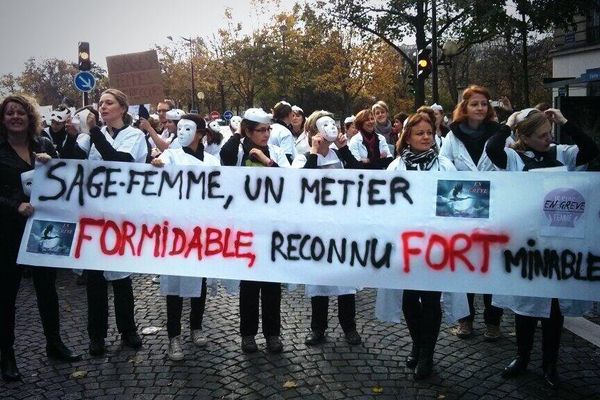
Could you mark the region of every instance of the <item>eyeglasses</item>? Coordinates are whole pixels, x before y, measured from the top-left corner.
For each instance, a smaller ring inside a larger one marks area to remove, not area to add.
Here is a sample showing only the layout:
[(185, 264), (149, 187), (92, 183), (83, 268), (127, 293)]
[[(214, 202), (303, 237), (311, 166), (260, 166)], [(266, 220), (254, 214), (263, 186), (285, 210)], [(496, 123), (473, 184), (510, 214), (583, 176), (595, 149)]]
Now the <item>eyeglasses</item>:
[(273, 131), (271, 127), (266, 127), (268, 128), (253, 129), (254, 132), (264, 133), (268, 131), (269, 132)]

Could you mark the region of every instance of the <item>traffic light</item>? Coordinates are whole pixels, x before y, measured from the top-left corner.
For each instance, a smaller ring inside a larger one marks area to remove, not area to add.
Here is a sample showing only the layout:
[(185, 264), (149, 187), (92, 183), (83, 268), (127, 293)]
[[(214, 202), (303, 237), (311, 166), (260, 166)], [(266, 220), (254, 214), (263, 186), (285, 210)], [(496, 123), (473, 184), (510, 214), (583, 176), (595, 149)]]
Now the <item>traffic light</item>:
[(417, 77), (423, 80), (427, 78), (430, 74), (432, 70), (431, 49), (426, 48), (418, 52), (417, 61)]
[(79, 42), (78, 47), (78, 69), (81, 71), (88, 71), (91, 69), (91, 65), (89, 49), (89, 42)]

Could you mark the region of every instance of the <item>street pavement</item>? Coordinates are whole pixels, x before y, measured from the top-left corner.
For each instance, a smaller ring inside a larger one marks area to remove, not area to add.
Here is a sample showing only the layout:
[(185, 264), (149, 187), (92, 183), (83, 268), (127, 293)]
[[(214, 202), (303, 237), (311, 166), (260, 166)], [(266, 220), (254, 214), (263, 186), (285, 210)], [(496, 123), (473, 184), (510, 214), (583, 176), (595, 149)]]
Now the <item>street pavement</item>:
[(93, 358), (87, 354), (86, 307), (85, 286), (76, 286), (76, 276), (69, 271), (60, 271), (57, 283), (60, 301), (63, 340), (70, 347), (85, 354), (83, 360), (73, 363), (62, 363), (49, 360), (45, 354), (45, 344), (31, 280), (23, 279), (17, 305), (16, 355), (24, 382), (0, 383), (0, 399), (321, 399), (600, 399), (600, 349), (566, 330), (563, 334), (559, 365), (562, 384), (559, 390), (548, 389), (542, 381), (541, 360), (541, 330), (536, 331), (535, 347), (528, 372), (517, 379), (505, 380), (499, 376), (502, 370), (515, 354), (514, 319), (511, 313), (505, 314), (502, 326), (504, 337), (497, 343), (483, 342), (484, 326), (479, 312), (475, 322), (475, 336), (465, 341), (452, 336), (452, 328), (443, 324), (435, 354), (436, 371), (430, 379), (416, 382), (403, 362), (410, 349), (410, 339), (404, 324), (382, 323), (374, 319), (375, 290), (367, 289), (357, 293), (357, 324), (364, 343), (358, 346), (348, 346), (337, 320), (337, 302), (332, 298), (327, 342), (317, 347), (307, 347), (303, 342), (309, 330), (310, 302), (304, 297), (302, 289), (284, 293), (282, 304), (282, 335), (285, 348), (282, 354), (270, 354), (266, 352), (264, 339), (258, 334), (259, 353), (247, 355), (240, 351), (238, 297), (227, 295), (223, 289), (208, 298), (203, 327), (210, 339), (206, 349), (195, 348), (189, 338), (188, 312), (189, 302), (185, 301), (182, 325), (183, 346), (187, 358), (175, 363), (167, 358), (166, 305), (157, 285), (146, 275), (135, 275), (136, 320), (140, 331), (157, 331), (143, 335), (143, 349), (136, 351), (121, 347), (114, 319), (111, 294), (110, 327), (107, 343), (109, 351), (105, 357)]

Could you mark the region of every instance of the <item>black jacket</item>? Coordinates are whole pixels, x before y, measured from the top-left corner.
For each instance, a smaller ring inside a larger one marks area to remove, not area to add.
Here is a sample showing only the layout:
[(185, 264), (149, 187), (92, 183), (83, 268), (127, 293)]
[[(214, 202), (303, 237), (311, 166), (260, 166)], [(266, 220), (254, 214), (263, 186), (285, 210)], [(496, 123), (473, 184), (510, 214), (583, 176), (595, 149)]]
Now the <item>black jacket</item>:
[(32, 142), (30, 146), (30, 159), (31, 165), (20, 158), (10, 145), (4, 138), (0, 138), (0, 218), (6, 219), (7, 218), (12, 219), (20, 217), (17, 211), (20, 204), (24, 202), (29, 202), (29, 198), (25, 194), (22, 187), (21, 178), (22, 173), (32, 170), (35, 165), (35, 157), (33, 153), (46, 153), (54, 158), (58, 157), (56, 151), (51, 141), (45, 137), (37, 137)]

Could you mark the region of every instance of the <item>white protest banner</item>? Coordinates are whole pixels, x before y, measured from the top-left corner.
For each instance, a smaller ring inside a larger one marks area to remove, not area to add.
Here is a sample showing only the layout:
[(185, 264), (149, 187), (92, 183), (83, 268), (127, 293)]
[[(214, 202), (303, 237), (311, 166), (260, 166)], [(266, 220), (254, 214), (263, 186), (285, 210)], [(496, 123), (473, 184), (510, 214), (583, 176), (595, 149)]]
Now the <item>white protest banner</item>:
[(176, 275), (330, 285), (419, 289), (600, 300), (600, 195), (600, 174), (581, 172), (535, 174), (518, 172), (448, 172), (329, 170), (300, 170), (277, 168), (195, 167), (172, 166), (161, 169), (145, 164), (55, 160), (36, 167), (32, 199), (36, 213), (28, 220), (18, 259), (21, 264)]

